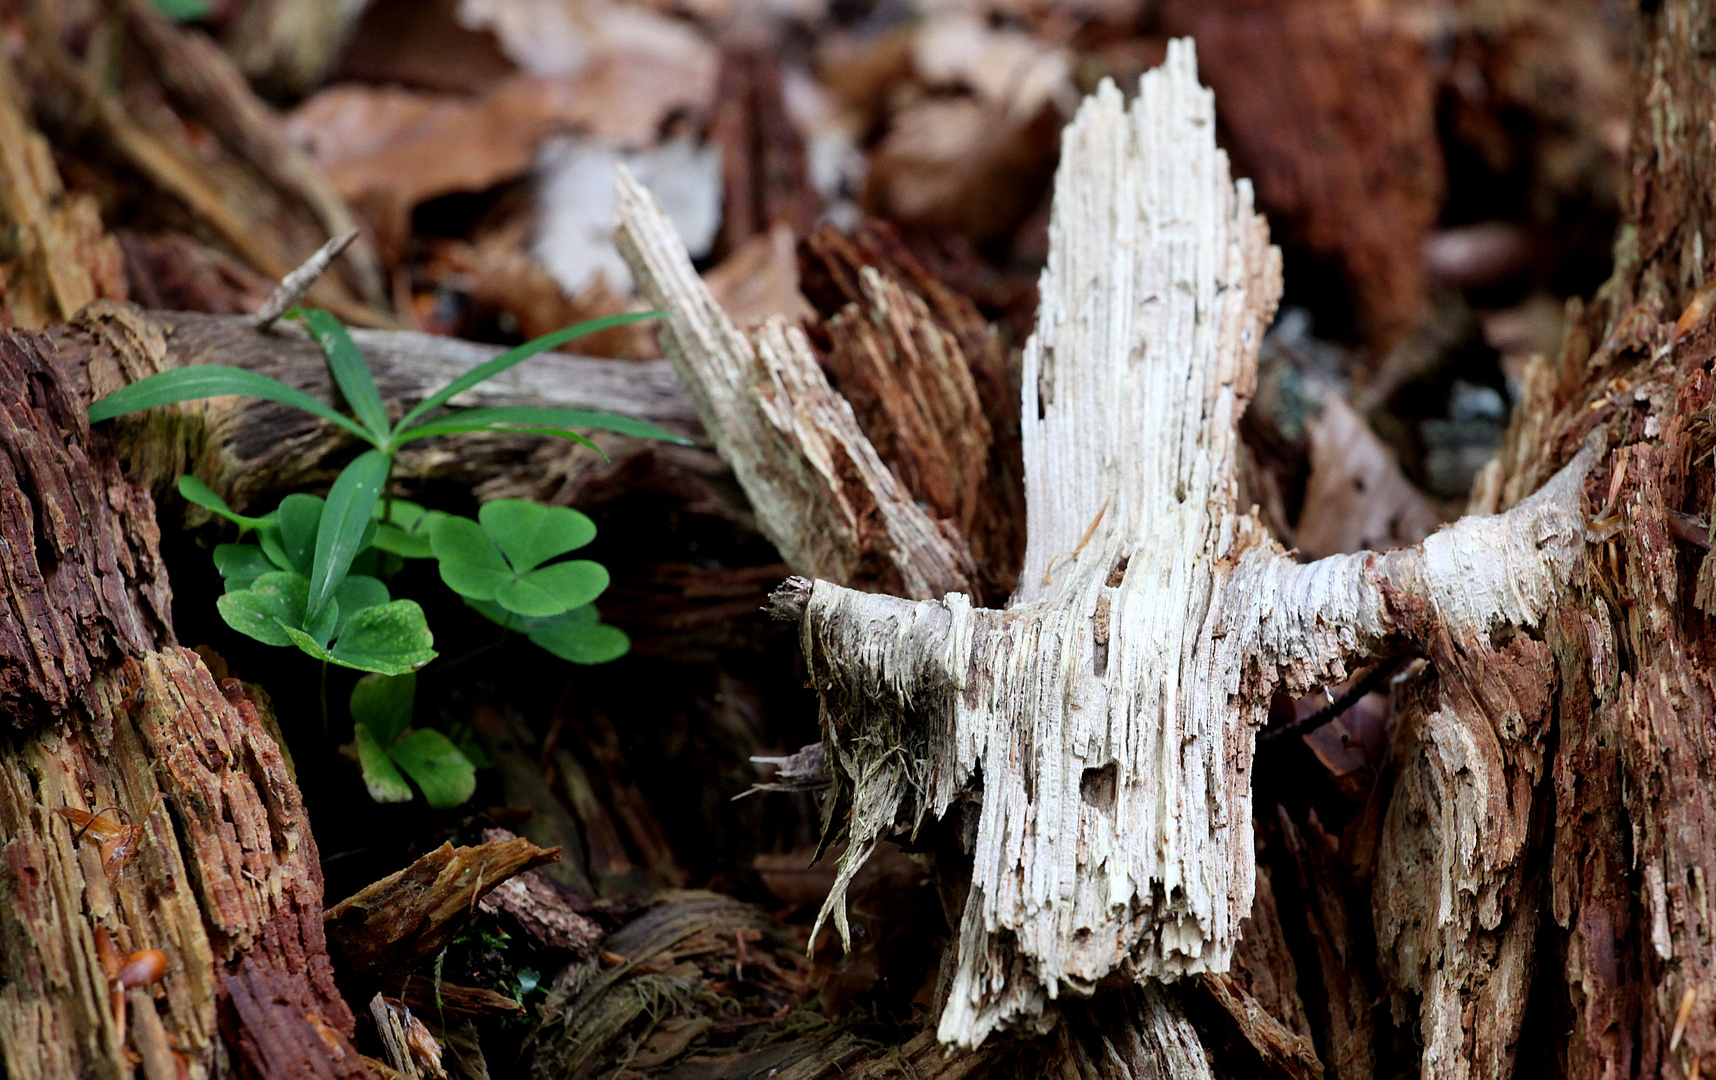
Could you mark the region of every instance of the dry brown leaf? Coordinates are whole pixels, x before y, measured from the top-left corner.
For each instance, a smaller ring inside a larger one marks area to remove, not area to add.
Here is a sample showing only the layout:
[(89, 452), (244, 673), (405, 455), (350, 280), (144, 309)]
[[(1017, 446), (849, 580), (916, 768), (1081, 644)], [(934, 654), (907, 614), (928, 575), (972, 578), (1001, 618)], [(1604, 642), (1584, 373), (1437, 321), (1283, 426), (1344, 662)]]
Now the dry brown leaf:
[(1079, 96), (1072, 82), (1072, 56), (1069, 50), (1055, 47), (1019, 30), (995, 29), (974, 15), (956, 13), (931, 17), (917, 33), (912, 44), (912, 63), (919, 77), (929, 86), (959, 85), (970, 89), (984, 102), (1001, 110), (1011, 123), (1029, 122), (1043, 107), (1052, 105), (1064, 116), (1070, 116)]
[(321, 91), (287, 116), (287, 131), (321, 163), (339, 194), (368, 214), (385, 240), (397, 246), (407, 234), (409, 209), (427, 200), (454, 192), (482, 191), (528, 172), (544, 140), (557, 132), (578, 131), (622, 148), (652, 145), (663, 121), (674, 112), (706, 113), (714, 94), (715, 56), (713, 49), (691, 55), (676, 46), (658, 50), (636, 49), (598, 56), (575, 76), (516, 75), (502, 80), (480, 97), (470, 98), (344, 82)]
[(1046, 108), (1025, 124), (1010, 122), (1004, 109), (973, 97), (923, 98), (915, 100), (893, 116), (890, 130), (873, 154), (865, 201), (873, 214), (917, 226), (951, 228), (979, 242), (1008, 235), (1037, 201), (1049, 178), (1061, 119), (1055, 110)]
[(703, 277), (716, 300), (740, 328), (759, 324), (772, 315), (780, 315), (792, 321), (810, 318), (815, 314), (799, 288), (799, 272), (794, 232), (788, 225), (777, 224), (770, 231), (754, 235)]
[(1311, 471), (1294, 540), (1303, 553), (1313, 558), (1368, 549), (1381, 550), (1415, 543), (1440, 526), (1441, 518), (1430, 503), (1402, 473), (1393, 453), (1333, 388), (1325, 390), (1322, 415), (1306, 422), (1310, 443)]

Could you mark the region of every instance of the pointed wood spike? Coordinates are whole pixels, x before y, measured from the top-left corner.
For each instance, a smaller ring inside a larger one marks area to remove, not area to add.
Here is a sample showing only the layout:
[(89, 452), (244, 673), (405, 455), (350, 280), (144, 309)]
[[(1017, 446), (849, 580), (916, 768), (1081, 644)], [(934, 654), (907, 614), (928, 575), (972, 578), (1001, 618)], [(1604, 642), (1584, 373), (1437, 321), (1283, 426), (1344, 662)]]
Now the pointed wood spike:
[[(1424, 641), (1443, 625), (1463, 634), (1539, 621), (1582, 552), (1581, 479), (1595, 455), (1588, 447), (1540, 492), (1503, 516), (1467, 519), (1410, 549), (1297, 563), (1237, 504), (1236, 426), (1254, 387), (1259, 343), (1280, 295), (1280, 261), (1245, 180), (1232, 181), (1190, 41), (1175, 41), (1129, 107), (1111, 82), (1086, 101), (1064, 133), (1037, 330), (1024, 351), (1022, 422), (1028, 529), (1021, 584), (1006, 610), (975, 608), (965, 593), (899, 588), (917, 600), (846, 588), (852, 561), (812, 561), (834, 509), (853, 505), (853, 473), (816, 472), (830, 445), (853, 449), (865, 495), (903, 522), (897, 484), (850, 425), (850, 413), (784, 324), (740, 336), (707, 296), (653, 200), (622, 176), (619, 241), (650, 300), (673, 313), (663, 339), (713, 435), (794, 571), (815, 577), (800, 622), (808, 675), (821, 698), (828, 770), (850, 798), (846, 851), (824, 913), (845, 934), (844, 890), (882, 837), (951, 818), (973, 860), (938, 1037), (973, 1047), (1002, 1025), (1042, 1029), (1061, 994), (1088, 994), (1116, 973), (1142, 982), (1228, 968), (1241, 920), (1252, 907), (1255, 868), (1250, 796), (1252, 752), (1273, 691), (1333, 684), (1400, 637)], [(879, 548), (924, 583), (925, 547)]]

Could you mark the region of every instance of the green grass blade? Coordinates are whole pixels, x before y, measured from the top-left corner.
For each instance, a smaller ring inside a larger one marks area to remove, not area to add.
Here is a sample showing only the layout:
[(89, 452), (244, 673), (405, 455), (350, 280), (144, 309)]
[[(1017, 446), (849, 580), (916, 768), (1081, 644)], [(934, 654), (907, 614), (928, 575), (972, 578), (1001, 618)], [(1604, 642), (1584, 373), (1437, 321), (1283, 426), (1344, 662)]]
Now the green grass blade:
[(231, 510), (230, 506), (204, 482), (192, 475), (181, 475), (177, 483), (178, 492), (188, 501), (239, 525), (244, 529), (258, 529), (272, 524), (268, 519), (240, 515)]
[(334, 380), (358, 419), (371, 433), (373, 443), (384, 443), (391, 433), (385, 405), (363, 355), (340, 320), (328, 312), (313, 308), (305, 308), (298, 312), (321, 348)]
[(558, 427), (515, 426), (503, 423), (487, 422), (470, 423), (461, 421), (462, 414), (454, 414), (448, 417), (432, 421), (406, 432), (402, 438), (398, 438), (395, 448), (419, 439), (474, 432), (483, 432), (549, 436), (569, 439), (588, 447), (607, 459), (606, 453), (589, 438), (579, 433)]
[(456, 395), (534, 356), (582, 336), (617, 326), (662, 317), (662, 312), (620, 314), (587, 321), (543, 336), (518, 346), (472, 369), (430, 396), (408, 411), (394, 430), (396, 435), (409, 429), (418, 418), (443, 405)]
[(375, 506), (379, 500), (391, 466), (391, 458), (378, 450), (369, 450), (343, 469), (330, 491), (322, 510), (311, 568), (306, 621), (313, 621), (344, 578), (353, 560), (363, 545), (364, 534), (370, 526)]
[(655, 439), (683, 445), (692, 445), (690, 440), (642, 420), (601, 411), (527, 406), (500, 406), (460, 410), (427, 422), (404, 433), (405, 440), (416, 439), (424, 428), (446, 423), (479, 424), (492, 426), (564, 429), (601, 430), (630, 436)]
[(105, 396), (90, 407), (87, 415), (92, 423), (159, 406), (197, 399), (230, 395), (249, 396), (286, 404), (322, 418), (373, 444), (378, 441), (360, 425), (302, 391), (269, 376), (230, 366), (209, 364), (173, 369), (152, 375)]

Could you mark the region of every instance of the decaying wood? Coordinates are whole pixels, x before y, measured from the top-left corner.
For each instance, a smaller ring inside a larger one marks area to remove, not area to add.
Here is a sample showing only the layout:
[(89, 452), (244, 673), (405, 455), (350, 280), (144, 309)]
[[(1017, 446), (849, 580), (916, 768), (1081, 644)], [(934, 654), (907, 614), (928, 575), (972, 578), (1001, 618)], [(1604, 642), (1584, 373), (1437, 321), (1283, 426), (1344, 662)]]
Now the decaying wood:
[[(170, 81), (174, 103), (192, 110), (181, 116), (152, 96), (143, 108), (128, 85), (113, 87), (91, 74), (108, 62), (97, 46), (88, 58), (73, 55), (94, 41), (114, 41), (84, 21), (84, 14), (54, 4), (31, 2), (17, 20), (28, 44), (14, 55), (19, 75), (31, 91), (34, 119), (61, 147), (76, 145), (115, 160), (173, 205), (173, 212), (186, 213), (264, 276), (279, 280), (329, 236), (322, 219), (332, 213), (326, 181), (308, 179), (315, 170), (300, 153), (285, 147), (278, 132), (266, 132), (265, 109), (212, 46), (181, 38), (171, 26), (130, 25), (152, 62), (176, 69)], [(386, 320), (356, 299), (338, 279), (328, 277), (313, 290), (314, 300), (349, 322), (372, 326)], [(186, 129), (205, 121), (222, 142), (192, 145)], [(185, 62), (220, 64), (222, 71), (182, 72)], [(124, 21), (123, 4), (112, 10)], [(148, 11), (141, 18), (161, 18)]]
[(1350, 0), (1313, 0), (1282, 6), (1260, 6), (1245, 0), (1166, 0), (1159, 14), (1164, 32), (1198, 40), (1208, 83), (1216, 92), (1225, 145), (1233, 155), (1237, 172), (1254, 180), (1260, 205), (1291, 239), (1342, 269), (1362, 327), (1378, 357), (1409, 333), (1427, 311), (1430, 289), (1421, 251), (1444, 203), (1445, 172), (1437, 129), (1437, 85), (1433, 49), (1398, 9), (1362, 11)]
[(975, 569), (968, 545), (953, 526), (924, 510), (884, 463), (862, 430), (849, 403), (833, 391), (804, 330), (776, 316), (749, 334), (741, 333), (713, 299), (650, 194), (623, 170), (617, 188), (618, 244), (649, 302), (675, 314), (662, 328), (662, 343), (720, 455), (731, 465), (757, 512), (758, 527), (796, 571), (842, 581), (862, 581), (918, 598), (970, 589)]
[[(222, 398), (173, 406), (118, 421), (119, 445), (128, 476), (162, 493), (183, 473), (193, 472), (240, 509), (262, 498), (332, 477), (353, 441), (333, 426), (291, 409), (252, 399)], [(324, 400), (332, 400), (332, 386), (320, 350), (301, 328), (283, 324), (266, 334), (253, 329), (248, 318), (144, 311), (122, 304), (95, 304), (51, 334), (68, 372), (99, 396), (160, 370), (196, 363), (225, 363), (271, 375)], [(525, 405), (603, 410), (641, 419), (689, 436), (698, 433), (695, 411), (665, 361), (634, 363), (548, 353), (456, 398), (460, 406)], [(547, 499), (582, 482), (589, 470), (603, 467), (596, 455), (562, 440), (485, 435), (411, 444), (399, 456), (402, 477), (446, 477), (475, 486), (484, 499), (524, 493)], [(503, 350), (410, 331), (352, 331), (396, 415), (405, 407)], [(641, 452), (642, 441), (600, 436), (618, 463)], [(707, 472), (707, 452), (648, 444), (657, 454), (680, 456)]]
[(355, 976), (390, 990), (447, 946), (482, 897), (519, 872), (555, 861), (560, 849), (540, 849), (524, 838), (516, 838), (457, 848), (448, 843), (328, 909), (325, 916), (330, 944)]
[[(849, 236), (826, 224), (803, 241), (800, 254), (803, 287), (824, 320), (812, 328), (813, 338), (825, 346), (824, 367), (837, 391), (852, 404), (860, 425), (885, 462), (916, 498), (959, 527), (976, 562), (978, 595), (998, 601), (1015, 589), (1024, 546), (1023, 476), (1019, 432), (1017, 356), (970, 301), (928, 273), (885, 222), (867, 220)], [(972, 415), (972, 392), (981, 415)]]
[(1324, 992), (1322, 999), (1325, 1022), (1324, 1057), (1334, 1080), (1363, 1080), (1376, 1074), (1374, 1027), (1371, 1011), (1372, 995), (1363, 978), (1347, 918), (1340, 871), (1335, 862), (1329, 838), (1314, 817), (1300, 828), (1278, 807), (1280, 823), (1295, 874), (1297, 900), (1302, 907)]
[(0, 56), (0, 227), (10, 230), (11, 238), (0, 252), (0, 322), (36, 330), (64, 319), (98, 297), (122, 300), (126, 294), (122, 254), (102, 229), (98, 205), (92, 195), (64, 192), (49, 145), (30, 122), (10, 60)]
[[(200, 32), (176, 27), (155, 4), (128, 0), (125, 6), (126, 25), (148, 57), (164, 89), (207, 125), (235, 153), (252, 165), (277, 188), (298, 198), (321, 224), (330, 239), (357, 233), (353, 214), (306, 152), (289, 140), (272, 112), (259, 100), (226, 52)], [(386, 294), (379, 258), (370, 239), (358, 235), (353, 237), (350, 259), (363, 295), (374, 305)]]
[[(109, 436), (90, 430), (83, 413), (87, 400), (61, 374), (60, 359), (43, 336), (18, 330), (0, 340), (0, 416), (4, 416), (4, 560), (9, 605), (0, 611), (0, 639), (15, 644), (5, 660), (7, 741), (0, 759), (0, 981), (0, 1055), (10, 1076), (121, 1075), (134, 1048), (149, 1076), (208, 1076), (237, 1062), (258, 1077), (367, 1075), (350, 1044), (354, 1020), (335, 987), (321, 929), (321, 868), (298, 791), (263, 710), (235, 680), (219, 686), (200, 657), (174, 645), (149, 491), (122, 478)], [(158, 948), (168, 959), (161, 982), (126, 991), (125, 1040), (96, 944), (99, 930), (123, 953)], [(104, 849), (100, 833), (70, 820), (80, 811), (118, 826), (121, 848)]]
[[(158, 640), (170, 640), (170, 592), (156, 548), (158, 537), (149, 493), (126, 483), (110, 450), (90, 446), (82, 401), (61, 384), (47, 343), (38, 335), (16, 331), (0, 339), (0, 533), (8, 556), (0, 561), (5, 610), (0, 620), (0, 706), (14, 727), (27, 728), (66, 712), (86, 691), (94, 673), (113, 660), (146, 655)], [(85, 438), (65, 437), (81, 430)]]
[[(1146, 76), (1130, 113), (1112, 86), (1088, 100), (1065, 135), (1037, 333), (1026, 349), (1022, 408), (1028, 527), (1021, 583), (1006, 611), (974, 608), (961, 592), (913, 602), (818, 581), (803, 601), (803, 649), (822, 700), (830, 764), (852, 797), (850, 844), (827, 910), (842, 925), (841, 890), (881, 836), (954, 813), (974, 862), (939, 1036), (973, 1046), (1002, 1024), (1039, 1025), (1062, 993), (1085, 994), (1117, 970), (1135, 979), (1226, 969), (1254, 888), (1249, 763), (1253, 734), (1278, 686), (1296, 692), (1345, 679), (1349, 666), (1404, 641), (1463, 640), (1541, 624), (1576, 564), (1584, 525), (1581, 482), (1597, 451), (1589, 447), (1540, 492), (1504, 517), (1469, 519), (1408, 550), (1296, 563), (1235, 502), (1235, 425), (1254, 384), (1257, 347), (1279, 291), (1279, 263), (1244, 182), (1231, 183), (1189, 45), (1175, 44), (1164, 67)], [(860, 461), (873, 451), (844, 427), (846, 410), (779, 322), (741, 338), (706, 298), (654, 203), (622, 176), (620, 242), (651, 301), (675, 313), (663, 333), (681, 376), (757, 507), (760, 526), (801, 574), (850, 574), (852, 565), (816, 550), (836, 507), (862, 505), (847, 474), (816, 466), (831, 438)], [(894, 477), (863, 470), (874, 504), (887, 506)], [(922, 547), (891, 550), (901, 568), (917, 565)]]

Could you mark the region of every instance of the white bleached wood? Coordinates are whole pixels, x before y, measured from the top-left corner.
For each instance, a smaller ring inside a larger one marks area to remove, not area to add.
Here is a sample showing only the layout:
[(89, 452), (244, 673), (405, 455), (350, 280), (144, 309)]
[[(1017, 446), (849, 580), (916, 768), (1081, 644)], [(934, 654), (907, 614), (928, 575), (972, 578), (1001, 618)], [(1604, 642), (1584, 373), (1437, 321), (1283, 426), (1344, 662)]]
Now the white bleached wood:
[[(1026, 348), (1022, 407), (1029, 538), (1019, 590), (1006, 610), (975, 609), (961, 592), (917, 600), (851, 590), (823, 579), (783, 600), (782, 611), (798, 614), (810, 678), (821, 696), (829, 771), (850, 789), (849, 844), (825, 911), (845, 934), (844, 890), (881, 837), (932, 818), (951, 820), (974, 860), (939, 1037), (974, 1046), (1000, 1025), (1042, 1026), (1061, 992), (1086, 993), (1115, 973), (1139, 980), (1226, 968), (1255, 887), (1249, 774), (1256, 730), (1278, 685), (1298, 690), (1339, 681), (1395, 638), (1424, 640), (1439, 624), (1465, 631), (1539, 621), (1580, 554), (1582, 483), (1595, 452), (1587, 449), (1538, 495), (1502, 517), (1466, 520), (1409, 549), (1296, 563), (1236, 504), (1236, 424), (1254, 385), (1258, 343), (1280, 293), (1280, 263), (1245, 181), (1234, 182), (1214, 139), (1213, 100), (1197, 81), (1191, 42), (1176, 41), (1129, 108), (1106, 82), (1064, 133), (1037, 332)], [(684, 260), (630, 256), (653, 300), (675, 313), (670, 344), (684, 379), (737, 386), (766, 398), (777, 376), (745, 340), (727, 332)], [(790, 564), (803, 573), (807, 499), (768, 476), (783, 449), (760, 441), (729, 391), (690, 385), (708, 427), (754, 463), (737, 471)], [(622, 178), (622, 241), (643, 249), (660, 229), (642, 195), (628, 207)]]
[(775, 315), (751, 333), (739, 331), (692, 268), (685, 249), (654, 197), (620, 164), (616, 181), (617, 243), (649, 303), (670, 313), (662, 328), (661, 341), (719, 453), (730, 464), (756, 510), (759, 527), (795, 571), (823, 578), (852, 581), (862, 564), (879, 558), (891, 561), (902, 592), (912, 597), (930, 597), (969, 587), (974, 569), (966, 541), (922, 510), (884, 464), (860, 428), (849, 403), (831, 388), (802, 329)]

